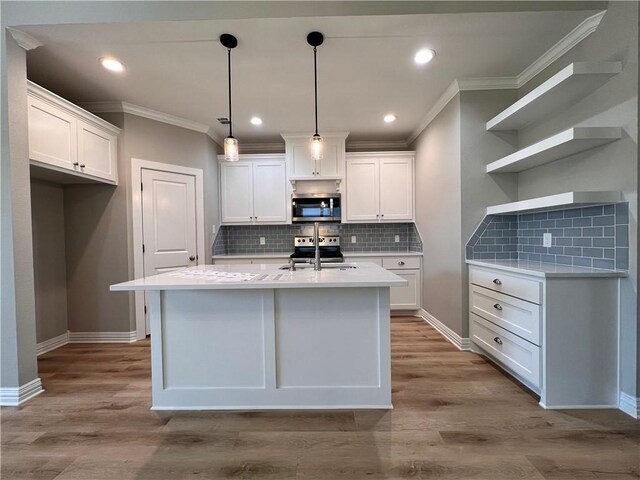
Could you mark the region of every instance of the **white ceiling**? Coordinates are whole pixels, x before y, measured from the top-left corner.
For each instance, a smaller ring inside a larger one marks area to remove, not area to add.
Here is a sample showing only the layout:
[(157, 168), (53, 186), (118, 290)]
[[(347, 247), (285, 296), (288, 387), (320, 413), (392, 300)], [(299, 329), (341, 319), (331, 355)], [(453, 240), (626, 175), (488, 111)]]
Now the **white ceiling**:
[[(28, 75), (31, 80), (74, 102), (123, 101), (212, 126), (220, 137), (226, 136), (226, 130), (215, 118), (227, 115), (226, 50), (217, 40), (222, 32), (237, 35), (240, 44), (233, 52), (233, 78), (234, 134), (241, 143), (278, 142), (280, 132), (300, 132), (313, 130), (313, 76), (312, 49), (306, 42), (306, 33), (317, 29), (325, 34), (325, 43), (318, 48), (320, 131), (351, 131), (350, 140), (405, 140), (444, 90), (456, 78), (515, 76), (586, 18), (595, 12), (590, 11), (521, 12), (259, 19), (214, 21), (186, 21), (128, 24), (66, 25), (20, 27), (45, 45), (28, 53)], [(98, 64), (98, 57), (112, 55), (122, 60), (128, 69), (122, 76), (107, 72)], [(430, 63), (419, 68), (413, 61), (414, 52), (423, 47), (434, 48), (438, 56)], [(388, 112), (396, 113), (398, 120), (392, 124), (384, 124), (381, 117)], [(261, 116), (265, 123), (257, 128), (248, 122), (252, 115)]]

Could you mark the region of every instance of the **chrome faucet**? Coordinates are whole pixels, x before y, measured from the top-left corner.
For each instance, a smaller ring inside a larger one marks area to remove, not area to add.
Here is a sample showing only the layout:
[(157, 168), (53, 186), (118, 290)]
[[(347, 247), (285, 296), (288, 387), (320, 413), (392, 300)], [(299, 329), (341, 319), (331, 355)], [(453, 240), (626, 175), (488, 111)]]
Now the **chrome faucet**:
[(322, 269), (321, 264), (320, 250), (319, 223), (314, 221), (314, 240), (315, 252), (314, 271), (319, 271)]

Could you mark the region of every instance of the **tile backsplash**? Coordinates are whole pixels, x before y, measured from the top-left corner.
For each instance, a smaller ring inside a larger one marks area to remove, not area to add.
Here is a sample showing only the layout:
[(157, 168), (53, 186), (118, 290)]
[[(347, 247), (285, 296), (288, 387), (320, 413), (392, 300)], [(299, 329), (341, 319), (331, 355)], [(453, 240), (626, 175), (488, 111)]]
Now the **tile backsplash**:
[[(618, 269), (627, 270), (629, 266), (629, 222), (628, 203), (622, 203), (544, 211), (514, 215), (488, 215), (473, 234), (466, 247), (466, 255), (468, 259), (515, 259), (608, 269)], [(552, 247), (543, 247), (543, 233), (552, 233)]]
[[(320, 234), (340, 235), (342, 252), (380, 252), (384, 251), (411, 252), (422, 252), (422, 243), (414, 223), (375, 223), (373, 224), (331, 224), (321, 225)], [(221, 226), (216, 237), (213, 247), (213, 255), (236, 254), (254, 254), (278, 252), (289, 253), (293, 251), (293, 237), (299, 235), (313, 235), (313, 225), (299, 225), (259, 225)], [(265, 237), (265, 245), (260, 245), (260, 237)], [(356, 236), (356, 243), (351, 243), (351, 236)], [(395, 242), (395, 235), (399, 236), (400, 242)]]

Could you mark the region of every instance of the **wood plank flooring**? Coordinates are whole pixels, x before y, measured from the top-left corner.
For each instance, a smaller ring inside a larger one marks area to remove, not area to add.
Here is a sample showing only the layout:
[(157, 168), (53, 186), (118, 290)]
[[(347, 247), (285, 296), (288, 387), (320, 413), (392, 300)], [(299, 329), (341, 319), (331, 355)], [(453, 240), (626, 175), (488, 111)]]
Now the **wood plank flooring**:
[(640, 423), (618, 411), (545, 411), (538, 406), (536, 397), (476, 354), (458, 351), (422, 320), (402, 317), (392, 319), (393, 411), (275, 412), (151, 412), (149, 341), (127, 345), (71, 344), (39, 357), (39, 369), (46, 392), (21, 407), (1, 408), (1, 479), (81, 480), (172, 479), (479, 479), (483, 480), (546, 479), (640, 479)]

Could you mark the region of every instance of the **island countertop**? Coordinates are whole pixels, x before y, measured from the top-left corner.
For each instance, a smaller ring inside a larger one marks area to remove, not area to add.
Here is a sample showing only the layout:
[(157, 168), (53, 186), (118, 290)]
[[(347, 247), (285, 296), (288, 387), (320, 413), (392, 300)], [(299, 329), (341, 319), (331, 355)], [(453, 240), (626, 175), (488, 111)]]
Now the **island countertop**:
[[(299, 268), (295, 271), (281, 270), (280, 266), (270, 264), (204, 265), (156, 275), (112, 285), (110, 291), (163, 290), (223, 290), (252, 289), (270, 289), (364, 287), (402, 287), (408, 285), (408, 281), (374, 263), (357, 263), (356, 268), (342, 268), (327, 267), (317, 272), (310, 268)], [(227, 279), (218, 274), (229, 274)], [(333, 264), (345, 266), (350, 264)]]

